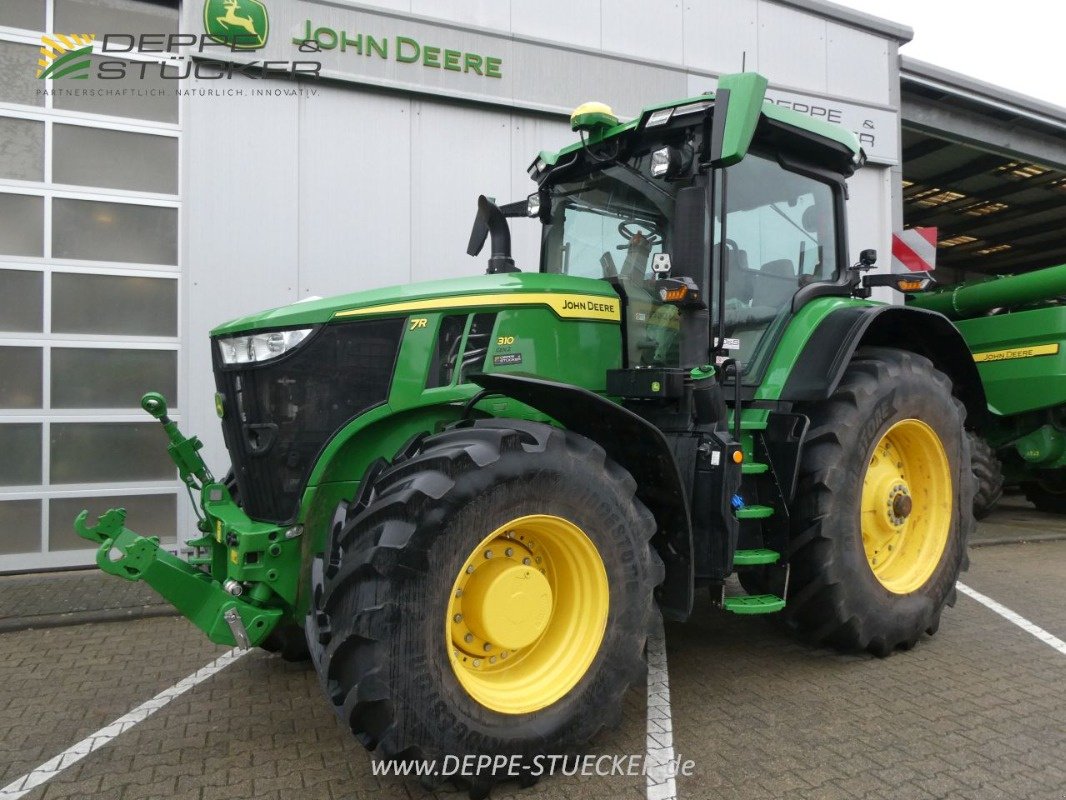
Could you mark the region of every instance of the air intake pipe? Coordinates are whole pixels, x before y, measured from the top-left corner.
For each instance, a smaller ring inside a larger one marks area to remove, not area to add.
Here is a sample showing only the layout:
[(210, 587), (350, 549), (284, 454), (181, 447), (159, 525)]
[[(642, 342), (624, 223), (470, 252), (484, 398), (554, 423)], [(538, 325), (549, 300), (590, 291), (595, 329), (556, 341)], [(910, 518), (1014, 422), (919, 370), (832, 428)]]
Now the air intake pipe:
[(478, 255), (484, 247), (486, 239), (491, 236), (491, 254), (488, 260), (487, 274), (492, 274), (518, 271), (511, 256), (511, 244), (509, 227), (504, 212), (491, 200), (481, 194), (478, 199), (478, 208), (466, 253), (472, 256)]

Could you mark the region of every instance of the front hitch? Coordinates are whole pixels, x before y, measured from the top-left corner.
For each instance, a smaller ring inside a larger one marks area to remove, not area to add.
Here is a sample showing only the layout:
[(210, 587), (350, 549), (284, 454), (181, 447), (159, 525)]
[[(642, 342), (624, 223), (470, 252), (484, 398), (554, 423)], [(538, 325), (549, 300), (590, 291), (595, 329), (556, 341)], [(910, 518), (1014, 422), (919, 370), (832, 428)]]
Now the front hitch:
[(282, 609), (259, 607), (232, 595), (210, 576), (160, 547), (157, 538), (141, 536), (125, 527), (126, 509), (114, 508), (102, 515), (94, 526), (87, 524), (88, 512), (83, 510), (74, 521), (75, 531), (84, 538), (99, 543), (96, 559), (97, 565), (105, 572), (131, 581), (144, 580), (186, 617), (205, 632), (212, 641), (225, 645), (246, 647), (260, 645), (282, 617)]
[[(88, 524), (88, 511), (82, 511), (74, 522), (76, 534), (98, 545), (96, 562), (102, 571), (130, 581), (144, 580), (216, 643), (245, 648), (261, 644), (283, 617), (286, 609), (266, 604), (284, 598), (288, 570), (265, 565), (259, 555), (276, 559), (280, 568), (287, 559), (298, 558), (298, 545), (273, 543), (280, 534), (276, 527), (251, 521), (233, 501), (225, 487), (215, 481), (198, 451), (204, 446), (196, 436), (186, 438), (167, 414), (166, 400), (158, 393), (147, 393), (142, 399), (142, 407), (162, 424), (169, 440), (167, 451), (177, 467), (182, 482), (191, 490), (201, 491), (201, 507), (197, 509), (201, 532), (206, 534), (188, 544), (212, 551), (213, 558), (185, 560), (160, 547), (158, 538), (142, 536), (125, 527), (126, 511), (122, 508), (109, 509), (92, 525)], [(198, 568), (198, 564), (210, 565), (213, 575)], [(248, 586), (250, 600), (240, 597)]]

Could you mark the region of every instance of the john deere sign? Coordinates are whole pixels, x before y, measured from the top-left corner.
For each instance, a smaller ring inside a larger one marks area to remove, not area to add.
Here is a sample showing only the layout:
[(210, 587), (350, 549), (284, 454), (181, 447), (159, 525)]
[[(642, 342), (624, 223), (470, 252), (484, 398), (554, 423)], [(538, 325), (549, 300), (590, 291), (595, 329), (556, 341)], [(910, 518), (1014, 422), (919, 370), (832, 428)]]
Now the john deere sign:
[(269, 16), (266, 8), (260, 0), (204, 0), (204, 29), (209, 38), (237, 50), (256, 50), (266, 46), (269, 30)]
[(292, 41), (304, 51), (326, 51), (333, 50), (399, 62), (493, 78), (501, 78), (502, 58), (422, 43), (411, 37), (399, 35), (393, 37), (390, 48), (390, 38), (315, 25), (311, 20), (306, 19), (299, 36), (294, 37)]
[[(210, 59), (244, 65), (253, 56), (259, 63), (247, 69), (261, 69), (269, 76), (277, 61), (300, 65), (300, 74), (287, 70), (294, 78), (307, 79), (305, 62), (315, 62), (317, 78), (330, 81), (331, 91), (346, 84), (375, 87), (392, 92), (427, 92), (435, 96), (512, 108), (521, 107), (544, 113), (568, 112), (582, 100), (602, 95), (604, 76), (612, 77), (612, 105), (623, 113), (634, 113), (651, 97), (683, 96), (688, 69), (634, 58), (620, 58), (591, 49), (575, 48), (442, 18), (448, 4), (422, 3), (423, 13), (378, 7), (362, 0), (263, 0), (269, 13), (270, 36), (266, 40), (266, 15), (254, 14), (252, 1), (226, 0), (184, 0), (179, 29), (214, 37), (205, 49), (188, 53), (193, 60)], [(235, 40), (246, 45), (249, 24), (256, 34), (253, 45), (263, 33), (265, 44), (251, 53), (230, 46)], [(459, 13), (460, 18), (480, 16), (470, 10)]]

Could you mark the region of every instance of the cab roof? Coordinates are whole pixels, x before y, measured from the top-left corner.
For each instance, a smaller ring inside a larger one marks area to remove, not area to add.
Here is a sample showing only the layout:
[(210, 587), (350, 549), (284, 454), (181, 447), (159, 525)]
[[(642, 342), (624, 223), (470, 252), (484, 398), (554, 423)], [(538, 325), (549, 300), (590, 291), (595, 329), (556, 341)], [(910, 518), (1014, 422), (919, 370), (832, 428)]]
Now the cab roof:
[[(558, 163), (563, 157), (580, 150), (587, 145), (623, 138), (628, 134), (645, 130), (654, 113), (673, 109), (695, 109), (701, 111), (712, 108), (728, 93), (730, 99), (727, 108), (727, 125), (746, 133), (729, 162), (734, 163), (744, 157), (756, 130), (764, 120), (776, 128), (784, 128), (785, 132), (805, 139), (819, 141), (824, 145), (858, 164), (863, 157), (858, 137), (846, 128), (799, 113), (789, 108), (777, 105), (765, 97), (767, 80), (757, 73), (740, 73), (721, 77), (718, 91), (646, 106), (636, 118), (609, 126), (602, 126), (590, 132), (585, 140), (575, 142), (557, 151), (541, 151), (530, 169), (531, 176)], [(692, 113), (693, 124), (701, 117)], [(544, 167), (535, 170), (541, 162)], [(744, 119), (734, 119), (738, 114)]]

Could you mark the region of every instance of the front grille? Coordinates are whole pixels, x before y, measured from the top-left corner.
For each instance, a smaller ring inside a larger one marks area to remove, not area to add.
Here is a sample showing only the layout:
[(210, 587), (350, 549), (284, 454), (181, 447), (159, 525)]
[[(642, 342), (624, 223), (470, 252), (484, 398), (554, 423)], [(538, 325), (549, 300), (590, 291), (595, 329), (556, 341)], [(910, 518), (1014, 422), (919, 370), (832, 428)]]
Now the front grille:
[(226, 398), (223, 431), (245, 512), (255, 519), (283, 524), (292, 521), (313, 465), (326, 443), (346, 422), (387, 399), (403, 328), (402, 318), (325, 325), (286, 356), (260, 364), (221, 365), (216, 342), (212, 342), (217, 389)]

